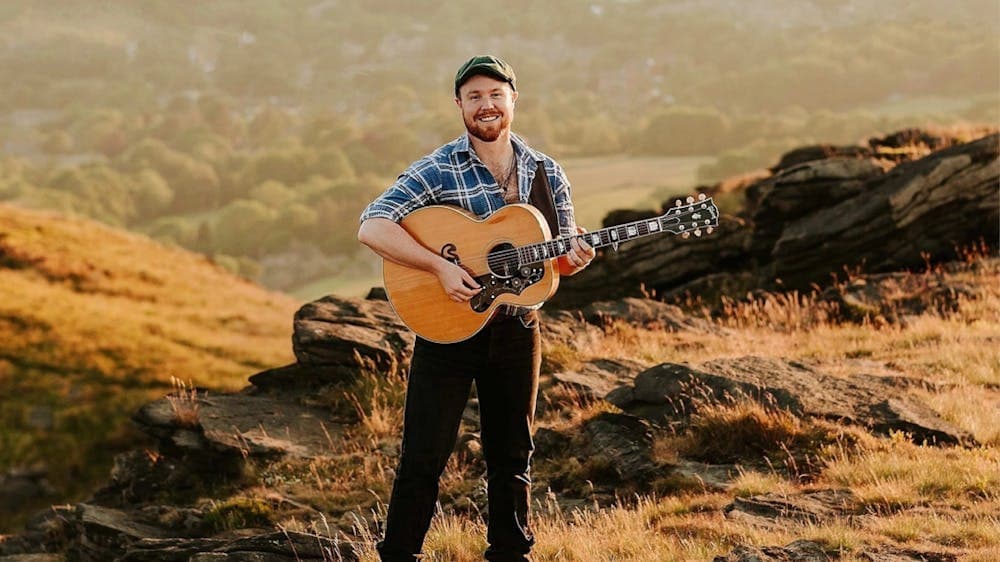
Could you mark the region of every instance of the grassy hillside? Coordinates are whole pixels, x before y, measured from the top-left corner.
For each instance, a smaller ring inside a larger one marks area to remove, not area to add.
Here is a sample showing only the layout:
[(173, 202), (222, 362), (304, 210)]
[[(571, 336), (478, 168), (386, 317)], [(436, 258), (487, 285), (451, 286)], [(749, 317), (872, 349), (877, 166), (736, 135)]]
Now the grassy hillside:
[[(652, 457), (666, 466), (683, 466), (690, 458), (714, 462), (736, 458), (736, 475), (721, 484), (705, 464), (693, 477), (663, 472), (652, 482), (624, 482), (610, 501), (594, 489), (610, 468), (597, 460), (582, 462), (570, 451), (553, 454), (540, 448), (534, 467), (536, 561), (619, 561), (644, 562), (710, 560), (740, 545), (786, 545), (801, 538), (817, 543), (832, 560), (997, 560), (1000, 548), (1000, 351), (994, 343), (1000, 327), (1000, 287), (996, 284), (999, 262), (970, 254), (967, 265), (950, 274), (939, 270), (910, 273), (902, 287), (931, 287), (942, 279), (968, 290), (953, 310), (912, 314), (899, 324), (877, 319), (860, 323), (836, 320), (829, 303), (809, 294), (762, 294), (747, 302), (732, 302), (709, 320), (714, 329), (706, 332), (671, 331), (614, 321), (588, 334), (585, 346), (546, 343), (540, 401), (544, 404), (536, 427), (576, 434), (587, 420), (617, 408), (552, 381), (551, 372), (573, 372), (591, 359), (620, 359), (647, 365), (669, 362), (692, 364), (748, 355), (803, 362), (839, 377), (859, 373), (912, 380), (916, 395), (945, 419), (972, 435), (981, 444), (974, 447), (944, 447), (913, 443), (902, 432), (882, 437), (859, 427), (806, 417), (751, 401), (723, 402), (701, 410), (689, 425), (676, 430), (660, 430), (654, 436)], [(276, 527), (359, 541), (363, 562), (376, 562), (375, 546), (396, 459), (404, 383), (400, 377), (374, 376), (375, 386), (354, 402), (361, 419), (318, 458), (264, 463), (242, 492), (202, 501), (200, 505), (229, 506), (239, 515), (253, 508)], [(480, 561), (484, 547), (482, 459), (477, 449), (463, 449), (449, 464), (441, 487), (442, 512), (435, 518), (424, 548), (429, 560), (453, 562)], [(764, 494), (793, 499), (818, 491), (848, 489), (858, 505), (852, 515), (770, 521), (727, 516), (725, 507), (734, 501)], [(914, 553), (912, 558), (873, 557), (887, 550)], [(232, 516), (224, 529), (246, 526), (239, 517)]]
[[(835, 375), (865, 374), (912, 379), (911, 391), (945, 419), (972, 435), (981, 445), (967, 448), (913, 444), (901, 433), (890, 437), (745, 401), (723, 402), (704, 408), (684, 427), (654, 433), (652, 459), (666, 467), (683, 465), (691, 459), (736, 459), (738, 475), (724, 482), (665, 471), (650, 482), (623, 482), (613, 499), (593, 492), (609, 468), (598, 460), (581, 462), (573, 454), (540, 451), (533, 470), (538, 561), (622, 561), (709, 560), (739, 545), (785, 545), (798, 538), (814, 541), (836, 561), (861, 561), (884, 549), (930, 554), (923, 559), (994, 561), (1000, 552), (1000, 416), (1000, 352), (994, 344), (1000, 325), (999, 263), (971, 252), (964, 267), (910, 273), (904, 287), (933, 287), (943, 279), (962, 290), (953, 307), (907, 314), (904, 323), (839, 321), (828, 303), (810, 294), (761, 294), (749, 301), (732, 301), (707, 320), (712, 330), (675, 332), (614, 321), (586, 333), (584, 346), (547, 342), (538, 427), (574, 435), (588, 419), (617, 409), (555, 382), (555, 372), (572, 372), (591, 359), (621, 359), (647, 365), (668, 362), (693, 364), (748, 355), (799, 361)], [(231, 277), (197, 257), (85, 222), (0, 207), (0, 372), (4, 467), (47, 459), (63, 492), (81, 494), (107, 471), (107, 458), (132, 438), (118, 423), (141, 401), (164, 394), (170, 375), (220, 389), (240, 387), (249, 372), (289, 360), (287, 334), (295, 304)], [(335, 387), (318, 398), (357, 413), (357, 422), (326, 438), (330, 449), (313, 458), (252, 459), (239, 490), (228, 485), (180, 505), (202, 515), (214, 531), (234, 531), (248, 527), (310, 531), (358, 541), (364, 562), (375, 561), (374, 549), (399, 445), (404, 383), (402, 377), (371, 373), (348, 388)], [(454, 457), (442, 482), (442, 512), (434, 521), (425, 549), (431, 560), (459, 562), (481, 559), (484, 529), (481, 516), (483, 462), (480, 453), (473, 447)], [(735, 499), (770, 493), (782, 498), (844, 487), (851, 490), (859, 511), (849, 516), (766, 524), (727, 516), (725, 509)]]
[[(291, 361), (291, 320), (297, 302), (235, 277), (197, 255), (87, 221), (0, 205), (0, 471), (40, 464), (48, 467), (57, 495), (44, 499), (49, 503), (67, 501), (93, 489), (96, 480), (106, 477), (113, 453), (134, 444), (127, 420), (137, 406), (166, 392), (174, 378), (210, 389), (233, 390), (245, 385), (247, 375)], [(0, 514), (0, 529), (12, 523), (6, 512)]]

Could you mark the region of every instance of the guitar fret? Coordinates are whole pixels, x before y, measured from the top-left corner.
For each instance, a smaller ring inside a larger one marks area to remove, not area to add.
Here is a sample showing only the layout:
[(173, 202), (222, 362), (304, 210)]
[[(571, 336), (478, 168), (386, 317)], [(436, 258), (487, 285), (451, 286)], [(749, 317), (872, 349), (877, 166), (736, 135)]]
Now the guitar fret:
[(572, 247), (568, 242), (573, 238), (584, 241), (593, 248), (608, 246), (617, 246), (620, 242), (632, 240), (661, 232), (672, 232), (676, 234), (699, 227), (703, 221), (705, 225), (711, 225), (712, 220), (702, 220), (706, 216), (699, 211), (708, 209), (707, 203), (702, 203), (699, 208), (693, 205), (668, 210), (661, 216), (613, 226), (565, 238), (557, 238), (516, 248), (516, 253), (519, 264), (533, 263), (562, 256), (568, 254)]

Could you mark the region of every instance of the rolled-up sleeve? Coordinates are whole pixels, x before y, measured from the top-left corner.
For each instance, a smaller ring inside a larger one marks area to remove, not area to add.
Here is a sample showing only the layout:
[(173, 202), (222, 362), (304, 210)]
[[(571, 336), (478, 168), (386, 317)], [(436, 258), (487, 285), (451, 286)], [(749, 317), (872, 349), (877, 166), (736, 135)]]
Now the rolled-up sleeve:
[(438, 176), (436, 164), (429, 159), (423, 159), (413, 164), (397, 178), (395, 182), (365, 208), (360, 217), (361, 221), (371, 218), (385, 218), (398, 223), (411, 212), (426, 205), (433, 204), (436, 185), (440, 183), (436, 180)]

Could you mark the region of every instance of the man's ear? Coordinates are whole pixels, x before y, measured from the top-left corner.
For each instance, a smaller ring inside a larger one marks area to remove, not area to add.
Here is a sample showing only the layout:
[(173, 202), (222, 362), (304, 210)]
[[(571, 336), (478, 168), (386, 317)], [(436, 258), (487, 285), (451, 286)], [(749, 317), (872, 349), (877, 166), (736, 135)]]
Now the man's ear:
[(456, 97), (454, 99), (455, 104), (460, 108), (462, 107), (462, 103), (460, 98)]
[(514, 90), (512, 92), (512, 103), (517, 101), (518, 96), (518, 91)]

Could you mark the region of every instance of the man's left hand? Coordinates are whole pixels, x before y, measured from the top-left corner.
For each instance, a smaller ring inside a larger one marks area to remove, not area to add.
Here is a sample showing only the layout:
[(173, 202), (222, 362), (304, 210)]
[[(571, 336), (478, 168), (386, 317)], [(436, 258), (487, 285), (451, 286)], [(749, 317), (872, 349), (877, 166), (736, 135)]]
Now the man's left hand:
[[(565, 275), (573, 275), (586, 267), (592, 261), (596, 254), (596, 250), (591, 247), (587, 242), (582, 239), (574, 237), (570, 241), (570, 249), (566, 256), (565, 261), (570, 270), (566, 271), (565, 269), (560, 272)], [(585, 228), (578, 226), (576, 228), (578, 234), (583, 234), (587, 232)]]

